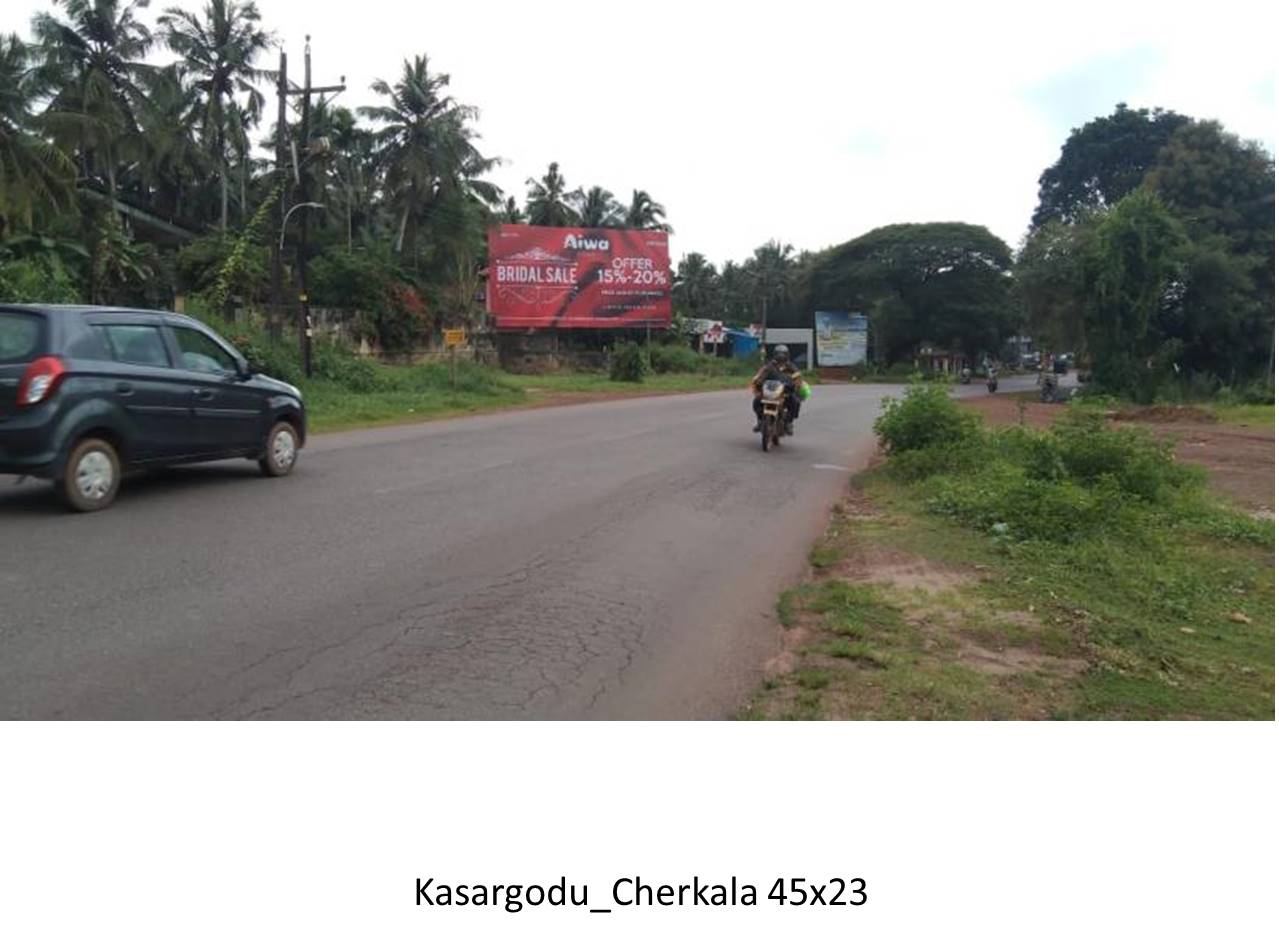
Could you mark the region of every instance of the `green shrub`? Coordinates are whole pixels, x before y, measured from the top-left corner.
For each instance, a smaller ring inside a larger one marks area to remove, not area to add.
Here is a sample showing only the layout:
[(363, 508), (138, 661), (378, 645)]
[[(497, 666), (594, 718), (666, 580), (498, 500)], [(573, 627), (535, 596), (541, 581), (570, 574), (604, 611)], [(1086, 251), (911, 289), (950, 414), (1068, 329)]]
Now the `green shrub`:
[(978, 472), (990, 459), (979, 438), (975, 438), (970, 441), (954, 445), (939, 445), (896, 453), (888, 467), (893, 476), (901, 480), (916, 481), (944, 474)]
[(46, 255), (0, 261), (0, 302), (23, 303), (77, 303), (81, 298), (80, 291), (72, 274), (56, 256)]
[(358, 356), (340, 345), (330, 342), (319, 342), (314, 345), (312, 352), (312, 370), (314, 378), (327, 380), (338, 384), (353, 392), (362, 393), (376, 391), (384, 386), (377, 364)]
[(658, 374), (677, 373), (702, 373), (715, 371), (716, 358), (700, 354), (686, 346), (653, 346), (651, 350), (651, 363), (653, 372)]
[(1125, 493), (1155, 503), (1202, 478), (1194, 468), (1174, 461), (1171, 443), (1138, 430), (1117, 428), (1107, 424), (1102, 414), (1089, 410), (1071, 410), (1050, 431), (1051, 444), (1070, 478), (1087, 485), (1094, 485), (1108, 480)]
[(642, 382), (649, 371), (649, 365), (648, 358), (643, 347), (631, 342), (622, 342), (615, 347), (610, 358), (610, 378), (615, 381)]
[(1007, 464), (994, 464), (981, 474), (937, 478), (928, 484), (924, 506), (928, 512), (949, 517), (987, 532), (1001, 525), (1013, 539), (1065, 543), (1112, 529), (1129, 529), (1135, 512), (1120, 490), (1110, 485), (1088, 488), (1070, 480), (1052, 481), (1027, 477), (1020, 468)]
[(979, 436), (979, 421), (976, 416), (964, 411), (950, 399), (946, 388), (936, 384), (916, 383), (911, 385), (900, 399), (886, 398), (883, 403), (883, 411), (874, 424), (874, 429), (881, 446), (891, 454), (943, 445), (959, 447), (966, 446)]

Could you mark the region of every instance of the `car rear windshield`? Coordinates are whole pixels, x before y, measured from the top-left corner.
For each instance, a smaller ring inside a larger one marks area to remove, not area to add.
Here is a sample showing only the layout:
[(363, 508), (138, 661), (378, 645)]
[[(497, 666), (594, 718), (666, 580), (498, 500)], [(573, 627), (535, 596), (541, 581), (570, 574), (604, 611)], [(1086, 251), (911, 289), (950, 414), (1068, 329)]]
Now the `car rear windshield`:
[(24, 363), (35, 359), (44, 353), (46, 321), (43, 316), (32, 313), (0, 310), (0, 364)]

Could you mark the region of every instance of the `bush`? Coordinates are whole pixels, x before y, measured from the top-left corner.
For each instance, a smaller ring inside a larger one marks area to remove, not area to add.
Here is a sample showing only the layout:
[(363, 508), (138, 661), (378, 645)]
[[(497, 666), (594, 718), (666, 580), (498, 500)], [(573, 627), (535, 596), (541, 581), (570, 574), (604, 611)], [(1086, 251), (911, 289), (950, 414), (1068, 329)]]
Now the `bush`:
[(0, 262), (0, 301), (15, 303), (77, 303), (80, 299), (80, 291), (72, 274), (56, 256), (37, 256)]
[(702, 355), (686, 346), (656, 346), (651, 349), (651, 363), (653, 371), (658, 374), (677, 373), (695, 373), (707, 371), (708, 367), (712, 368), (716, 362), (714, 358)]
[(1156, 503), (1200, 479), (1200, 474), (1193, 468), (1174, 461), (1171, 444), (1135, 429), (1123, 429), (1109, 426), (1102, 415), (1095, 411), (1079, 409), (1070, 411), (1049, 433), (1049, 447), (1053, 448), (1069, 478), (1089, 486), (1109, 480), (1125, 494)]
[(1002, 524), (1013, 538), (1023, 540), (1032, 539), (1049, 542), (1070, 542), (1111, 529), (1137, 530), (1135, 510), (1118, 489), (1110, 485), (1089, 488), (1072, 481), (1048, 481), (1027, 477), (1020, 468), (1005, 464), (991, 466), (982, 474), (938, 478), (930, 484), (924, 506), (929, 512), (950, 517), (983, 530)]
[(312, 367), (313, 377), (334, 382), (353, 392), (361, 393), (377, 391), (384, 385), (377, 365), (332, 342), (318, 342), (312, 348)]
[(309, 286), (312, 304), (323, 307), (334, 307), (370, 311), (377, 310), (385, 301), (385, 296), (395, 278), (395, 272), (390, 264), (364, 251), (328, 250), (315, 259), (310, 268)]
[(642, 347), (632, 342), (622, 342), (615, 347), (610, 358), (610, 379), (617, 381), (642, 382), (650, 370), (647, 355)]
[(892, 455), (942, 445), (960, 447), (969, 446), (979, 435), (979, 420), (975, 415), (965, 412), (949, 398), (946, 388), (935, 384), (917, 383), (911, 385), (900, 399), (886, 398), (883, 403), (884, 410), (874, 423), (874, 429), (881, 446)]

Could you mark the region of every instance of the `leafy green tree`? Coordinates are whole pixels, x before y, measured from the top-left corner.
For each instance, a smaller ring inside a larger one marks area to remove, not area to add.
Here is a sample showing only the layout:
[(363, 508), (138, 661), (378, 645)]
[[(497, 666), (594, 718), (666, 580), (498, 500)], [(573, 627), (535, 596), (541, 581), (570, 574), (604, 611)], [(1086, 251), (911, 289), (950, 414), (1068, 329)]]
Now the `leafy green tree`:
[(581, 225), (592, 228), (620, 228), (624, 220), (624, 211), (611, 192), (599, 186), (593, 186), (582, 196), (576, 208)]
[(625, 226), (630, 228), (656, 230), (669, 233), (673, 231), (672, 227), (665, 222), (666, 211), (663, 205), (654, 201), (650, 195), (644, 190), (633, 190), (631, 202), (625, 213)]
[(1189, 118), (1171, 111), (1141, 109), (1133, 110), (1120, 102), (1112, 115), (1097, 118), (1071, 132), (1056, 163), (1044, 171), (1039, 180), (1039, 202), (1032, 218), (1032, 226), (1039, 226), (1053, 219), (1068, 223), (1077, 221), (1090, 211), (1113, 205), (1141, 184), (1147, 172), (1156, 164), (1159, 153), (1175, 133), (1190, 122)]
[(146, 95), (140, 79), (152, 69), (143, 61), (152, 44), (151, 31), (138, 19), (138, 11), (147, 7), (150, 0), (53, 0), (65, 13), (65, 19), (47, 11), (36, 14), (32, 26), (39, 47), (40, 63), (33, 76), (41, 93), (50, 99), (40, 123), (64, 151), (76, 154), (83, 176), (104, 182), (111, 197), (116, 197), (118, 165), (139, 150), (140, 136), (135, 115)]
[(758, 321), (759, 314), (758, 308), (752, 306), (751, 294), (752, 290), (752, 278), (744, 266), (730, 260), (724, 263), (718, 279), (718, 295), (723, 321), (736, 326), (745, 326)]
[(1189, 257), (1189, 278), (1182, 321), (1193, 332), (1186, 355), (1196, 369), (1212, 369), (1220, 377), (1234, 382), (1241, 373), (1254, 373), (1266, 367), (1274, 339), (1275, 279), (1275, 159), (1259, 144), (1242, 140), (1211, 121), (1198, 121), (1178, 129), (1160, 153), (1144, 182), (1182, 223), (1195, 246)]
[(158, 259), (154, 246), (136, 241), (115, 212), (106, 212), (101, 214), (94, 233), (95, 239), (92, 254), (93, 277), (91, 303), (125, 305), (145, 302), (146, 287), (157, 267)]
[(73, 181), (73, 166), (65, 154), (33, 131), (34, 119), (31, 108), (34, 95), (30, 77), (30, 50), (16, 35), (0, 36), (0, 238), (17, 223), (30, 230), (37, 209), (55, 209), (68, 204)]
[(1124, 197), (1100, 219), (1082, 254), (1086, 336), (1095, 379), (1101, 387), (1149, 401), (1181, 346), (1159, 330), (1159, 312), (1169, 304), (1170, 293), (1183, 278), (1182, 256), (1187, 244), (1184, 230), (1158, 197), (1143, 189)]
[(557, 162), (552, 162), (548, 167), (547, 173), (540, 179), (529, 178), (526, 182), (529, 187), (525, 210), (529, 223), (533, 225), (561, 227), (579, 224), (580, 218), (575, 208), (584, 198), (581, 189), (570, 191)]
[(239, 142), (241, 154), (245, 153), (248, 130), (259, 122), (265, 98), (255, 83), (271, 76), (270, 72), (255, 67), (254, 60), (269, 48), (273, 37), (260, 27), (260, 14), (253, 0), (208, 0), (201, 15), (175, 6), (168, 8), (158, 21), (167, 46), (183, 58), (184, 67), (203, 96), (200, 124), (201, 133), (219, 170), (221, 197), (220, 228), (227, 229), (230, 179), (229, 151)]
[(1088, 217), (1072, 226), (1051, 219), (1028, 234), (1018, 255), (1014, 271), (1025, 311), (1027, 330), (1041, 343), (1041, 349), (1084, 352), (1083, 286), (1081, 264), (1082, 247), (1095, 217)]
[(972, 357), (983, 351), (995, 351), (1020, 327), (1020, 310), (1013, 288), (1011, 252), (1007, 245), (983, 227), (961, 223), (896, 224), (876, 229), (849, 242), (817, 254), (797, 280), (793, 313), (807, 324), (814, 309), (861, 310), (869, 312), (878, 360), (888, 363), (910, 358), (923, 340), (950, 345)]

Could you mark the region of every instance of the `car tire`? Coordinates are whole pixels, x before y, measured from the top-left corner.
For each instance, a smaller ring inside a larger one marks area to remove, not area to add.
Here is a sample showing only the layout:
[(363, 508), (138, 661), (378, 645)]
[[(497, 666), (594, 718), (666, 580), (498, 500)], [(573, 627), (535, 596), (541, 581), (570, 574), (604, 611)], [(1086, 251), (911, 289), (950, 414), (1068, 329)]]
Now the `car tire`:
[(77, 443), (68, 456), (63, 475), (57, 482), (56, 486), (64, 502), (72, 509), (79, 512), (91, 512), (104, 509), (113, 502), (118, 492), (121, 476), (121, 466), (119, 456), (114, 446), (108, 441), (97, 438), (86, 438)]
[(283, 477), (291, 473), (296, 463), (298, 451), (298, 430), (288, 421), (279, 421), (272, 426), (266, 438), (263, 456), (259, 461), (259, 467), (264, 475), (270, 477)]

